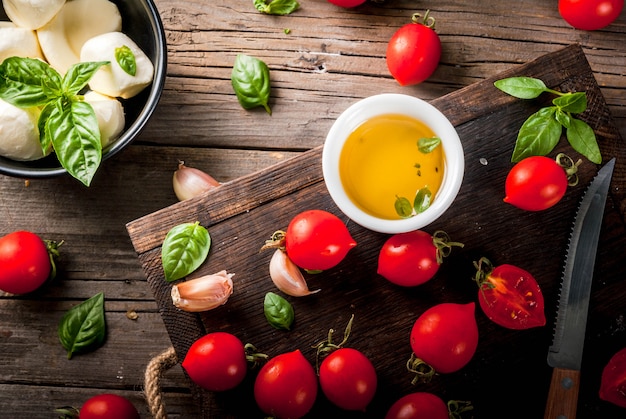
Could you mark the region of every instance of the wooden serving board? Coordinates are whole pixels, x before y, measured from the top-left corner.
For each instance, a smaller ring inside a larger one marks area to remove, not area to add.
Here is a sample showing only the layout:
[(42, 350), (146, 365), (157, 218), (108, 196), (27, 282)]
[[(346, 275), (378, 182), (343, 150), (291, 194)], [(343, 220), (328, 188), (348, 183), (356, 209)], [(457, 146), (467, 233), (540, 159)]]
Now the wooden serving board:
[[(430, 232), (441, 229), (466, 247), (453, 250), (434, 279), (416, 288), (398, 288), (376, 274), (378, 251), (388, 236), (368, 231), (348, 220), (336, 207), (325, 189), (321, 168), (321, 147), (254, 174), (233, 181), (199, 197), (176, 204), (128, 223), (127, 229), (162, 314), (163, 320), (181, 361), (192, 343), (206, 332), (227, 330), (271, 356), (298, 349), (315, 365), (314, 345), (325, 338), (332, 327), (340, 337), (351, 315), (356, 316), (348, 345), (368, 355), (378, 372), (378, 393), (366, 412), (342, 412), (328, 403), (321, 392), (309, 417), (382, 417), (395, 399), (414, 391), (430, 391), (446, 400), (469, 400), (474, 405), (474, 418), (542, 418), (551, 372), (545, 360), (551, 340), (564, 258), (574, 215), (584, 190), (599, 168), (585, 159), (579, 169), (580, 181), (557, 206), (543, 212), (525, 212), (503, 202), (505, 176), (512, 166), (510, 158), (518, 130), (528, 116), (552, 100), (550, 95), (527, 101), (512, 98), (493, 87), (495, 79), (522, 75), (540, 78), (551, 88), (567, 91), (586, 91), (590, 105), (580, 117), (594, 127), (605, 162), (616, 156), (616, 166), (606, 210), (591, 299), (578, 408), (578, 418), (617, 417), (625, 412), (597, 398), (602, 368), (612, 354), (626, 345), (626, 265), (623, 261), (626, 238), (626, 146), (614, 124), (581, 47), (573, 45), (432, 101), (456, 126), (465, 150), (466, 171), (463, 185), (455, 202), (443, 218), (423, 229)], [(430, 383), (411, 384), (412, 375), (404, 367), (411, 353), (409, 334), (415, 319), (428, 308), (441, 302), (478, 302), (472, 262), (485, 255), (495, 264), (515, 264), (533, 273), (544, 291), (547, 326), (523, 331), (508, 330), (493, 323), (476, 307), (480, 337), (477, 352), (471, 362), (457, 373), (436, 375)], [(343, 218), (358, 244), (340, 265), (319, 275), (307, 277), (311, 288), (321, 288), (321, 292), (302, 298), (287, 297), (295, 309), (296, 321), (292, 332), (273, 330), (263, 316), (263, 298), (268, 291), (278, 292), (269, 278), (268, 265), (272, 252), (259, 249), (276, 229), (284, 229), (295, 214), (311, 208), (325, 209)], [(225, 306), (195, 315), (178, 310), (171, 304), (170, 287), (163, 277), (160, 246), (168, 230), (179, 223), (198, 221), (210, 231), (213, 243), (208, 259), (192, 277), (224, 270), (234, 273), (234, 294)], [(263, 418), (255, 403), (252, 388), (256, 372), (251, 370), (243, 384), (235, 390), (214, 395), (191, 384), (205, 417)], [(578, 158), (563, 138), (557, 150)]]

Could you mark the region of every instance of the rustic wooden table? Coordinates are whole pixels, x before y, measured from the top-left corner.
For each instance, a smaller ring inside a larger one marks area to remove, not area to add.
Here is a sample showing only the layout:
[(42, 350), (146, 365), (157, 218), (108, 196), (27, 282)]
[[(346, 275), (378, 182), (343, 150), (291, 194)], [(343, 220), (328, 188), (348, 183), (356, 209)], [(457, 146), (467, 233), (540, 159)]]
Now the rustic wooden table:
[[(0, 175), (0, 235), (24, 228), (49, 239), (63, 240), (57, 280), (28, 296), (0, 296), (0, 416), (15, 418), (53, 418), (55, 406), (80, 405), (88, 398), (103, 391), (126, 395), (145, 417), (151, 417), (143, 394), (144, 370), (151, 359), (172, 345), (125, 226), (129, 222), (177, 202), (170, 181), (179, 160), (208, 172), (224, 183), (285, 160), (322, 144), (332, 121), (355, 100), (381, 92), (409, 93), (429, 101), (574, 43), (581, 44), (622, 137), (626, 136), (626, 12), (608, 28), (593, 33), (572, 29), (559, 17), (556, 1), (522, 0), (516, 2), (440, 0), (434, 3), (389, 0), (381, 4), (369, 3), (351, 10), (341, 9), (323, 0), (301, 0), (301, 9), (289, 16), (278, 17), (258, 14), (251, 1), (156, 0), (168, 37), (168, 75), (160, 105), (145, 130), (130, 147), (104, 164), (88, 189), (68, 176), (30, 181)], [(409, 21), (411, 14), (430, 7), (444, 50), (439, 68), (427, 82), (413, 87), (400, 87), (388, 74), (384, 57), (387, 42), (395, 30)], [(57, 338), (57, 325), (65, 310), (100, 291), (105, 292), (108, 333), (105, 345), (95, 352), (68, 359)], [(237, 53), (246, 53), (264, 60), (271, 69), (271, 118), (261, 109), (246, 112), (238, 105), (230, 83), (231, 68)], [(179, 364), (166, 372), (162, 387), (169, 417), (201, 417)], [(129, 310), (138, 313), (135, 320), (127, 317)], [(618, 331), (626, 343), (624, 328)]]

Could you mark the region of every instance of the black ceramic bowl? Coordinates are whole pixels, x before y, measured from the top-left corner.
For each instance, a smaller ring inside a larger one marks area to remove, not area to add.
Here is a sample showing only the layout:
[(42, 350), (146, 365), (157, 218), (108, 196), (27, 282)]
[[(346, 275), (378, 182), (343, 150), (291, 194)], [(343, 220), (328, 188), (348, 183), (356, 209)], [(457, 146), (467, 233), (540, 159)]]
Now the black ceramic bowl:
[[(117, 5), (122, 17), (122, 31), (128, 35), (146, 54), (151, 60), (154, 66), (154, 78), (152, 84), (135, 97), (122, 101), (125, 112), (126, 126), (118, 139), (103, 150), (102, 161), (116, 154), (134, 140), (144, 127), (155, 110), (161, 95), (166, 77), (167, 57), (167, 48), (164, 29), (157, 9), (152, 0), (110, 0)], [(53, 177), (67, 173), (53, 153), (45, 158), (34, 161), (16, 161), (0, 156), (0, 174), (29, 179)], [(9, 20), (0, 3), (0, 20)]]

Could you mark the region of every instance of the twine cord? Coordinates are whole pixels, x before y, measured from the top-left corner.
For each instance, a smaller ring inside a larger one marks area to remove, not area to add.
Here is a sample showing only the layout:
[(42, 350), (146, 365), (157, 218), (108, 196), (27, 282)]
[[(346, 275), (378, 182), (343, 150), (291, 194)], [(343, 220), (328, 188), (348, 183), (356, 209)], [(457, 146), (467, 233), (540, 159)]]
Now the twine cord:
[(161, 379), (163, 374), (172, 367), (177, 364), (178, 360), (174, 347), (171, 347), (151, 359), (146, 369), (144, 380), (144, 387), (145, 397), (152, 416), (156, 419), (166, 419), (167, 415), (161, 392)]

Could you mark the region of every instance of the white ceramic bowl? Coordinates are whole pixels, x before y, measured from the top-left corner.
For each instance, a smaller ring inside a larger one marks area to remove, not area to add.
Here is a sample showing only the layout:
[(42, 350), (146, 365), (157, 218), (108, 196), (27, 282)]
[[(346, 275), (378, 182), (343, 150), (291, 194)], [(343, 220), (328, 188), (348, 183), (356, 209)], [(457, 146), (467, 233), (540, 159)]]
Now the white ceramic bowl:
[[(360, 100), (345, 110), (337, 119), (328, 133), (323, 149), (322, 164), (324, 180), (331, 197), (342, 212), (355, 222), (368, 229), (381, 233), (394, 234), (421, 229), (439, 218), (450, 206), (459, 192), (464, 173), (464, 152), (457, 132), (445, 115), (427, 102), (412, 96), (401, 94), (379, 94)], [(409, 218), (391, 220), (376, 217), (359, 208), (349, 197), (343, 187), (339, 171), (340, 154), (347, 138), (360, 124), (376, 116), (387, 114), (399, 114), (411, 117), (424, 122), (441, 139), (444, 153), (444, 172), (442, 184), (431, 204), (426, 210)]]

